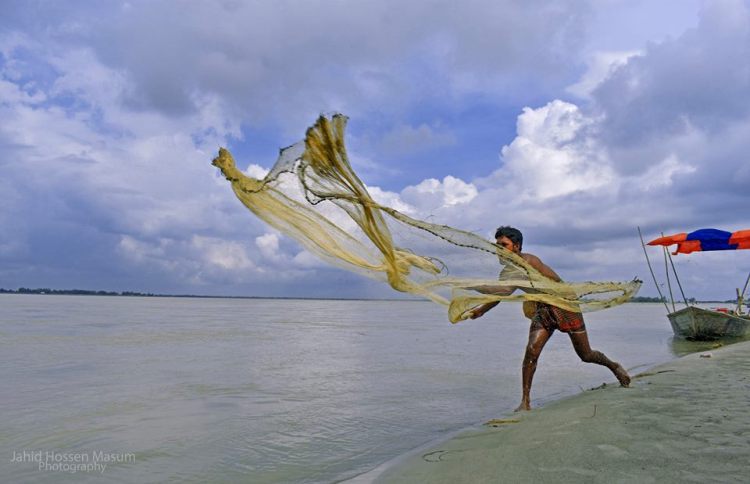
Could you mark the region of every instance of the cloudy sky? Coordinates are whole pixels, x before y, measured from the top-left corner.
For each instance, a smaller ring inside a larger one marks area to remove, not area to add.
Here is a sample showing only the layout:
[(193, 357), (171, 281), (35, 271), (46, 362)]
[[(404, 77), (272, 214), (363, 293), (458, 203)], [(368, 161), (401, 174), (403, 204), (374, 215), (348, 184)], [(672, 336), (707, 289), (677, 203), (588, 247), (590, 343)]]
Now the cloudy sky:
[[(349, 116), (348, 145), (355, 169), (378, 197), (422, 217), (490, 237), (498, 224), (516, 225), (525, 232), (525, 250), (538, 255), (568, 280), (645, 280), (641, 295), (655, 295), (635, 229), (640, 225), (646, 237), (710, 227), (734, 231), (750, 227), (750, 2), (673, 0), (528, 1), (513, 0), (426, 1), (83, 1), (75, 2), (3, 0), (0, 11), (0, 288), (51, 287), (223, 295), (384, 297), (393, 294), (378, 283), (313, 263), (296, 243), (267, 228), (242, 206), (210, 162), (221, 145), (229, 148), (247, 173), (259, 174), (273, 165), (279, 148), (297, 141), (320, 113), (342, 112)], [(730, 298), (750, 270), (750, 251), (679, 256), (676, 261), (690, 296)]]

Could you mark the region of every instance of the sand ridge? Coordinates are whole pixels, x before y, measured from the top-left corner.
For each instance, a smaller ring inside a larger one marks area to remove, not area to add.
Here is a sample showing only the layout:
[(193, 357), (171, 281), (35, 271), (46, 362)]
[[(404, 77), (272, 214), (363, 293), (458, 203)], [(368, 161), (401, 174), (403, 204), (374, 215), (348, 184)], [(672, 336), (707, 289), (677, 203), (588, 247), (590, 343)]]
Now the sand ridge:
[(375, 482), (481, 483), (486, 482), (634, 482), (749, 482), (750, 468), (750, 342), (744, 342), (707, 352), (689, 355), (655, 368), (634, 378), (630, 388), (621, 388), (615, 384), (593, 389), (527, 413), (515, 414), (479, 429), (467, 431), (444, 443), (410, 458), (381, 474)]

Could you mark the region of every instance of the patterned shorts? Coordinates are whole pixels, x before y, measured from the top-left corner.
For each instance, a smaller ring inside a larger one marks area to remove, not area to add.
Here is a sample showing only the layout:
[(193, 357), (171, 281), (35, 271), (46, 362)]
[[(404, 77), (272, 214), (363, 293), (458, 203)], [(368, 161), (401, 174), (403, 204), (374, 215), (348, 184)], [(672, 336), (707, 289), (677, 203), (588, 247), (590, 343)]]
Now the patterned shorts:
[(580, 312), (573, 312), (547, 304), (541, 303), (537, 303), (536, 310), (531, 320), (531, 325), (530, 330), (533, 331), (540, 329), (545, 329), (552, 334), (556, 329), (566, 333), (581, 332), (586, 330), (582, 315)]

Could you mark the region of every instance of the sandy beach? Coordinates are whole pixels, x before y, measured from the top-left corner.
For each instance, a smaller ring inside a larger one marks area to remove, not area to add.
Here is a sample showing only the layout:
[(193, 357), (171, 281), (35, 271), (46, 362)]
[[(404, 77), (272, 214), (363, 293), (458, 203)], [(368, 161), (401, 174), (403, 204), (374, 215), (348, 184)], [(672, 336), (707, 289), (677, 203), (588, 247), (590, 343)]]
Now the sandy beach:
[(464, 432), (433, 448), (423, 449), (380, 474), (375, 482), (391, 483), (576, 482), (748, 482), (750, 467), (750, 342), (743, 342), (700, 353), (689, 355), (637, 375), (628, 389), (609, 384), (525, 413), (500, 416), (495, 423)]

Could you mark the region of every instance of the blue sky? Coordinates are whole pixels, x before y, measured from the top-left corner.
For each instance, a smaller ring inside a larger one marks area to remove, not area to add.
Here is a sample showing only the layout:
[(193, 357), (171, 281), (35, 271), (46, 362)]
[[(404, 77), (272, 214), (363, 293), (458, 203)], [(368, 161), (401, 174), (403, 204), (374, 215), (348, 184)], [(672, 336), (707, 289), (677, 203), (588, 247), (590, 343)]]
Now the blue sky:
[[(750, 227), (750, 3), (741, 1), (414, 1), (228, 1), (200, 2), (151, 1), (101, 2), (5, 1), (0, 8), (0, 287), (79, 288), (226, 295), (388, 297), (391, 289), (340, 270), (307, 263), (301, 247), (263, 225), (242, 207), (210, 162), (220, 146), (228, 147), (248, 173), (261, 173), (273, 164), (279, 148), (297, 141), (320, 113), (342, 112), (350, 116), (348, 146), (354, 167), (381, 200), (409, 209), (411, 214), (490, 236), (498, 224), (518, 225), (526, 235), (525, 249), (540, 256), (569, 280), (626, 280), (638, 275), (646, 281), (641, 294), (654, 295), (635, 230), (639, 224), (647, 236), (712, 227), (733, 231)], [(736, 251), (677, 258), (688, 292), (698, 297), (729, 298), (750, 269), (750, 254)]]

